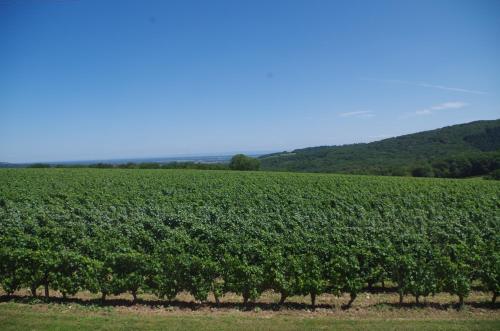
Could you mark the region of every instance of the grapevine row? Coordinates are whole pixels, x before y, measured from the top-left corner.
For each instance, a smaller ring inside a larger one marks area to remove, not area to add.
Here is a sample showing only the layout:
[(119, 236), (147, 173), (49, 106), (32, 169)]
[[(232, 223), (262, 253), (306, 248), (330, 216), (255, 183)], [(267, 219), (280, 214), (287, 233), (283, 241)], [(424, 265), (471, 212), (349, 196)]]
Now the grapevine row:
[(53, 289), (70, 296), (84, 290), (102, 294), (103, 301), (110, 294), (132, 293), (135, 301), (139, 293), (147, 292), (170, 300), (183, 291), (190, 292), (196, 300), (205, 301), (211, 292), (217, 301), (227, 292), (242, 295), (244, 303), (256, 299), (267, 289), (281, 294), (281, 304), (292, 295), (310, 295), (312, 304), (321, 293), (350, 294), (349, 306), (366, 286), (388, 281), (396, 285), (401, 301), (409, 294), (416, 300), (442, 291), (457, 295), (461, 306), (475, 282), (491, 293), (493, 302), (500, 291), (500, 186), (497, 182), (326, 175), (169, 170), (30, 169), (0, 170), (0, 286), (9, 294), (25, 287), (35, 293), (41, 285), (48, 296)]

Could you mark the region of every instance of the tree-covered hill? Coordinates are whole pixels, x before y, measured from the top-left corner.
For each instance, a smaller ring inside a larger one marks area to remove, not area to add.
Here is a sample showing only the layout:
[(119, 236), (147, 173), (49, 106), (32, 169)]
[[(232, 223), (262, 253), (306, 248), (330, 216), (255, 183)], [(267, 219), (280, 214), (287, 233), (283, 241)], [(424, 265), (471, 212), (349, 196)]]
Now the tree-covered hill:
[(292, 151), (261, 156), (261, 168), (266, 170), (345, 173), (358, 174), (403, 175), (449, 177), (465, 177), (489, 174), (500, 168), (500, 119), (487, 121), (479, 121), (463, 124), (391, 138), (375, 142), (337, 146), (324, 146), (299, 149)]

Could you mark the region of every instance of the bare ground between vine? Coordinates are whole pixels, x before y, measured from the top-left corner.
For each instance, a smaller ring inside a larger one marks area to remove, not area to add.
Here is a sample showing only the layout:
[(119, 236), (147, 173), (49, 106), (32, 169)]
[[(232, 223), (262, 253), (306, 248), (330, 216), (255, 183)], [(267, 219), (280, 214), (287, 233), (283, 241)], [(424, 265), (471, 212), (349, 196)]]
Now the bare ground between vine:
[(0, 291), (2, 304), (8, 304), (12, 302), (30, 304), (36, 311), (51, 310), (58, 310), (65, 313), (92, 311), (99, 314), (105, 314), (111, 311), (123, 314), (186, 316), (195, 315), (228, 315), (255, 316), (266, 318), (281, 315), (299, 316), (305, 318), (319, 316), (325, 316), (341, 319), (437, 319), (441, 320), (464, 319), (485, 319), (500, 320), (500, 304), (493, 305), (489, 302), (491, 298), (490, 293), (478, 291), (473, 291), (466, 300), (466, 307), (462, 310), (456, 310), (456, 297), (445, 293), (441, 293), (423, 299), (420, 304), (416, 305), (413, 297), (407, 296), (403, 305), (399, 305), (397, 293), (392, 292), (370, 293), (366, 292), (359, 295), (354, 304), (349, 310), (341, 308), (349, 299), (348, 294), (339, 297), (329, 294), (323, 294), (317, 298), (317, 308), (313, 310), (308, 296), (291, 296), (284, 305), (278, 306), (279, 294), (268, 292), (263, 293), (261, 297), (247, 306), (243, 306), (241, 297), (235, 294), (230, 293), (222, 297), (220, 304), (216, 305), (213, 296), (209, 297), (206, 303), (196, 302), (189, 293), (180, 293), (173, 301), (159, 300), (156, 296), (145, 293), (139, 296), (138, 302), (132, 306), (131, 295), (109, 296), (104, 305), (100, 303), (99, 296), (88, 292), (83, 292), (63, 300), (59, 293), (52, 291), (49, 300), (39, 297), (34, 299), (30, 297), (28, 291), (18, 291), (12, 298), (8, 298)]

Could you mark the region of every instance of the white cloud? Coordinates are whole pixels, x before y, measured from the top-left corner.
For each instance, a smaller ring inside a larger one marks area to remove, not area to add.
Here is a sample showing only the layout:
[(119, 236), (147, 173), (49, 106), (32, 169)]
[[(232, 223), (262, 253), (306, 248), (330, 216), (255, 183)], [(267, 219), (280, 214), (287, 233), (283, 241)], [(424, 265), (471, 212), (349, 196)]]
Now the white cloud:
[(447, 102), (427, 108), (415, 111), (415, 115), (429, 115), (437, 111), (451, 109), (458, 109), (466, 107), (468, 104), (463, 102), (457, 101), (453, 101), (455, 102)]
[(467, 106), (467, 104), (463, 102), (447, 102), (442, 104), (434, 106), (429, 109), (433, 110), (437, 110), (452, 109), (458, 109)]
[(475, 94), (487, 94), (487, 92), (474, 90), (464, 89), (465, 88), (450, 87), (425, 83), (421, 82), (423, 83), (418, 83), (417, 82), (418, 86), (427, 87), (445, 90), (452, 91), (468, 93)]
[(431, 88), (444, 90), (458, 92), (473, 94), (489, 94), (484, 91), (474, 90), (456, 87), (452, 87), (434, 84), (432, 84), (425, 82), (415, 82), (400, 80), (390, 80), (378, 79), (366, 78), (362, 78), (362, 80), (386, 83), (397, 84), (411, 85), (421, 87)]
[(417, 115), (430, 115), (432, 113), (431, 110), (427, 109), (422, 109), (424, 110), (419, 110), (414, 113)]
[(368, 118), (373, 117), (376, 115), (372, 112), (374, 111), (352, 111), (354, 112), (350, 112), (340, 113), (339, 116), (342, 117), (347, 117), (364, 118)]

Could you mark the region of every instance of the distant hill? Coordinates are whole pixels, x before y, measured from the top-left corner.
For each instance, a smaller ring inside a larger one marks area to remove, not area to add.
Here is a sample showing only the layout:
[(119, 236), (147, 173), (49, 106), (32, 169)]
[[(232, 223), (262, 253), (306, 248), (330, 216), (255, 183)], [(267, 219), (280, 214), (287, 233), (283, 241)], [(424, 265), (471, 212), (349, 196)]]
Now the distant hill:
[(20, 165), (6, 162), (0, 162), (0, 168), (16, 168), (21, 167)]
[(324, 146), (299, 149), (290, 152), (276, 153), (260, 156), (261, 168), (265, 170), (344, 173), (357, 174), (431, 176), (442, 177), (464, 177), (484, 175), (499, 169), (500, 165), (500, 119), (487, 121), (476, 121), (470, 123), (450, 126), (434, 130), (405, 135), (374, 142), (337, 146)]

